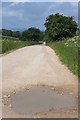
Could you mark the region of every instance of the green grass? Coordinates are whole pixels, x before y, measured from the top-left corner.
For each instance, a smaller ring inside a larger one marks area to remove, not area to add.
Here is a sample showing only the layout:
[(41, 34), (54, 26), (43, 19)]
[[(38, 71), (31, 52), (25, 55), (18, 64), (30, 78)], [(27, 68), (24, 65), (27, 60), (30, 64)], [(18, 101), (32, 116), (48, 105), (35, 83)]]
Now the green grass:
[(74, 37), (75, 38), (66, 39), (62, 41), (48, 43), (49, 46), (54, 49), (56, 53), (59, 57), (62, 62), (67, 65), (70, 70), (76, 75), (80, 75), (80, 71), (79, 73), (78, 69), (79, 71), (78, 66), (78, 47), (80, 47), (80, 41), (79, 43), (80, 38)]
[(23, 47), (27, 46), (27, 43), (25, 41), (15, 40), (1, 39), (0, 40), (0, 54), (2, 54), (10, 51), (13, 50)]
[(40, 43), (36, 41), (24, 41), (12, 39), (1, 39), (0, 37), (0, 54), (7, 53), (8, 53), (12, 50), (17, 50), (15, 49), (21, 48), (27, 46), (38, 44)]

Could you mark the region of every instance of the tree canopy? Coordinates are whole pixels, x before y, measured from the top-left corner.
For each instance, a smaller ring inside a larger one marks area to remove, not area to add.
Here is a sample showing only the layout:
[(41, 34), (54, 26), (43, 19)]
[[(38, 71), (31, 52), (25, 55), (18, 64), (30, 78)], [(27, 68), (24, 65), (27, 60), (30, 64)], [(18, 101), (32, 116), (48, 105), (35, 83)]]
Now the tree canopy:
[(19, 31), (14, 31), (5, 29), (1, 29), (3, 30), (0, 30), (0, 35), (2, 33), (3, 36), (8, 36), (13, 37), (20, 38), (21, 35)]
[(13, 33), (11, 30), (3, 29), (2, 29), (2, 35), (5, 36), (12, 36), (12, 32)]
[(46, 19), (46, 21), (44, 25), (45, 25), (46, 29), (46, 31), (45, 31), (47, 38), (48, 36), (49, 41), (54, 40), (52, 41), (63, 39), (61, 38), (71, 37), (75, 36), (77, 28), (77, 24), (73, 19), (73, 17), (69, 17), (65, 16), (62, 14), (60, 15), (58, 12), (57, 14), (53, 14), (48, 16)]
[(37, 28), (32, 27), (30, 28), (29, 29), (24, 31), (22, 34), (22, 38), (25, 40), (35, 41), (39, 41), (41, 37), (41, 33), (42, 34), (40, 30)]

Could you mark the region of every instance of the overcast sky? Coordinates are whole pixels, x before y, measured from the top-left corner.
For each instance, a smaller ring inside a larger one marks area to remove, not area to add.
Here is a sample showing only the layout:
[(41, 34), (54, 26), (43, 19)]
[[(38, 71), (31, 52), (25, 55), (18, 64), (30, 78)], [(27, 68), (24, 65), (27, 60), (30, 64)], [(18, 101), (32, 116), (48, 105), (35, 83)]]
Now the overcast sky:
[(2, 2), (76, 2), (80, 1), (80, 0), (2, 0)]
[[(41, 29), (42, 30), (46, 29), (45, 28), (44, 26), (45, 20), (48, 15), (58, 13), (63, 14), (67, 16), (74, 16), (74, 18), (77, 22), (78, 20), (78, 2), (47, 2), (49, 1), (53, 1), (51, 0), (46, 0), (46, 2), (2, 2), (2, 28), (10, 29), (15, 30), (22, 30), (27, 29), (31, 27), (37, 27)], [(8, 1), (12, 1), (10, 0), (5, 0)], [(14, 0), (17, 1), (19, 0)], [(31, 1), (33, 0), (28, 0)], [(78, 0), (74, 0), (76, 1)], [(1, 15), (1, 11), (0, 13)], [(1, 28), (1, 24), (0, 26)]]

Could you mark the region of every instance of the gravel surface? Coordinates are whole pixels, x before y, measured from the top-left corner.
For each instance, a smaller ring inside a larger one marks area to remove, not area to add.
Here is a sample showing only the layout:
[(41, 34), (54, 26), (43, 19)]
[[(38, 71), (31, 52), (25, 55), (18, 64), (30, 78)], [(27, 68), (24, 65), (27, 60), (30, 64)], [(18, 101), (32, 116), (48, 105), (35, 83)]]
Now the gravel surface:
[[(41, 45), (35, 45), (33, 46), (25, 47), (17, 50), (11, 53), (4, 56), (0, 57), (0, 63), (2, 60), (2, 71), (0, 71), (0, 74), (3, 73), (2, 76), (3, 95), (3, 96), (12, 94), (19, 92), (17, 91), (22, 91), (25, 89), (29, 89), (30, 87), (37, 86), (48, 86), (52, 88), (55, 88), (55, 90), (65, 92), (67, 92), (76, 96), (77, 98), (78, 90), (78, 78), (70, 72), (68, 68), (63, 64), (61, 62), (58, 57), (55, 53), (50, 47)], [(4, 110), (3, 112), (5, 117), (7, 114), (7, 112), (4, 113)], [(5, 111), (7, 108), (8, 107), (5, 107)], [(12, 114), (13, 116), (15, 115), (13, 114)], [(16, 116), (18, 116), (17, 114)]]

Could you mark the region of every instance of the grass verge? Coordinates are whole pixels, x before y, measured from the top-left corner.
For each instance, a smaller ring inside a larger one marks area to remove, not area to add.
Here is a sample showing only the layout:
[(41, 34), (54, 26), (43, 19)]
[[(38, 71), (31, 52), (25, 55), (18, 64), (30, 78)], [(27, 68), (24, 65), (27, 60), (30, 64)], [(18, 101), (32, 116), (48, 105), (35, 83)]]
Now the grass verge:
[(79, 70), (78, 67), (79, 67), (78, 64), (78, 47), (80, 47), (80, 41), (79, 43), (80, 38), (74, 37), (75, 38), (66, 39), (61, 41), (53, 42), (48, 43), (48, 47), (49, 46), (53, 49), (54, 49), (56, 53), (59, 57), (62, 62), (67, 65), (70, 70), (76, 75), (80, 75), (80, 71), (77, 70)]
[(19, 48), (21, 48), (27, 46), (38, 44), (38, 42), (32, 41), (25, 41), (17, 40), (13, 39), (15, 40), (11, 39), (0, 39), (0, 54), (8, 53), (13, 50), (15, 50)]
[(27, 46), (27, 43), (23, 41), (17, 40), (12, 40), (4, 39), (0, 39), (0, 54), (2, 54), (10, 51), (16, 49)]

